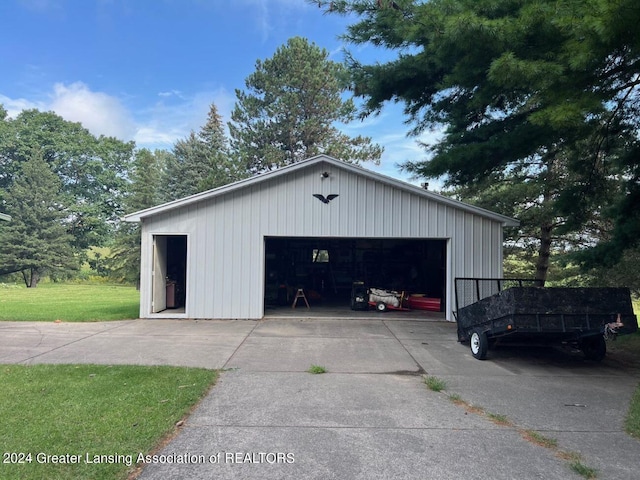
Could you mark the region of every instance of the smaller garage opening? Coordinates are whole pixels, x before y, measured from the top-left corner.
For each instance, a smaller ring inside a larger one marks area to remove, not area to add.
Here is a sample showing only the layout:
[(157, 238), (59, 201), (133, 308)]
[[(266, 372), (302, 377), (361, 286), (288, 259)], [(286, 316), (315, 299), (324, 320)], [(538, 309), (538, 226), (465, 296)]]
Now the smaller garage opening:
[(184, 313), (186, 305), (187, 279), (186, 267), (187, 263), (187, 235), (153, 235), (153, 261), (152, 290), (152, 313), (165, 312), (170, 309), (172, 313)]
[(303, 288), (310, 303), (316, 307), (328, 306), (335, 307), (343, 306), (350, 310), (353, 282), (363, 282), (365, 286), (406, 292), (413, 295), (439, 299), (441, 304), (440, 312), (444, 310), (445, 289), (446, 239), (333, 238), (266, 237), (265, 242), (265, 307), (291, 306), (293, 295), (298, 288)]

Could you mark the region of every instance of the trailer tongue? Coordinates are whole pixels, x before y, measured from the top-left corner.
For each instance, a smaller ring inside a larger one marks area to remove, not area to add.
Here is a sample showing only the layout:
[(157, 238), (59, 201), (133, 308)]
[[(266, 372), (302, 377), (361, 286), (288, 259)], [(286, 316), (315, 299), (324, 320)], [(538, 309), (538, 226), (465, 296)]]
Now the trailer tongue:
[[(458, 281), (475, 282), (477, 301), (457, 308), (458, 338), (461, 342), (469, 341), (473, 357), (484, 360), (490, 347), (497, 343), (567, 344), (580, 348), (588, 359), (602, 360), (606, 353), (605, 337), (636, 332), (638, 325), (633, 310), (629, 289), (623, 288), (549, 288), (530, 286), (515, 286), (502, 290), (502, 285), (508, 280), (486, 279), (456, 279), (456, 287), (458, 297)], [(499, 291), (481, 299), (481, 281), (484, 286), (493, 285)]]

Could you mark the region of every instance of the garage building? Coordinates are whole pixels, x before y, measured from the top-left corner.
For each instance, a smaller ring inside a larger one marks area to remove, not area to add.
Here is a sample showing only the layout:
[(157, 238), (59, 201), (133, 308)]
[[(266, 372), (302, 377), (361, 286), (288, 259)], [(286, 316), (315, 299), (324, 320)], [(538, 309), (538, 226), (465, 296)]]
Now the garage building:
[(142, 223), (140, 296), (140, 318), (163, 318), (261, 319), (267, 308), (280, 305), (290, 309), (293, 296), (301, 287), (313, 310), (329, 305), (349, 308), (353, 282), (364, 282), (365, 286), (401, 291), (439, 299), (444, 318), (452, 321), (454, 306), (454, 278), (459, 277), (502, 277), (503, 227), (519, 225), (516, 220), (433, 193), (421, 188), (324, 155), (320, 155), (274, 171), (128, 215), (125, 221)]

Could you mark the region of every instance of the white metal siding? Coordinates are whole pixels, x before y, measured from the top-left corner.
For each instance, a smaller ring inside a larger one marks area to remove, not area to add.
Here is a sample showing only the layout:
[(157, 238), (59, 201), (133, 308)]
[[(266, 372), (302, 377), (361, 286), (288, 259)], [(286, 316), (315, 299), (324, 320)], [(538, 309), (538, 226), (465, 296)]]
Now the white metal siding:
[[(150, 297), (149, 273), (150, 251), (148, 245), (153, 234), (189, 233), (187, 295), (187, 316), (194, 318), (261, 318), (263, 314), (264, 236), (419, 238), (451, 239), (448, 243), (450, 263), (447, 274), (447, 318), (451, 318), (453, 278), (461, 276), (496, 277), (502, 274), (502, 228), (501, 223), (351, 172), (335, 168), (329, 164), (319, 163), (303, 169), (193, 204), (146, 218), (143, 222), (143, 233), (141, 293), (141, 317), (149, 316), (149, 309), (145, 299)], [(313, 196), (316, 192), (324, 195), (339, 194), (337, 198), (326, 205)], [(320, 174), (327, 170), (331, 175), (323, 180)]]

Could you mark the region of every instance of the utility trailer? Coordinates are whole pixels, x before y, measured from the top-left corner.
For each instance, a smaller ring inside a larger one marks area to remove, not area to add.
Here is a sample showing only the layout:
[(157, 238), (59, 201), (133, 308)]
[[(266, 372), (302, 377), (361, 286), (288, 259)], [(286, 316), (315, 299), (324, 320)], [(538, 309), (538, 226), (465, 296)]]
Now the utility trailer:
[(637, 332), (637, 320), (634, 314), (629, 289), (623, 288), (545, 288), (530, 280), (490, 279), (467, 279), (456, 279), (458, 341), (469, 342), (473, 356), (481, 360), (485, 359), (489, 348), (497, 344), (517, 343), (542, 345), (563, 344), (578, 348), (583, 352), (586, 358), (598, 361), (603, 359), (606, 353), (606, 337)]

